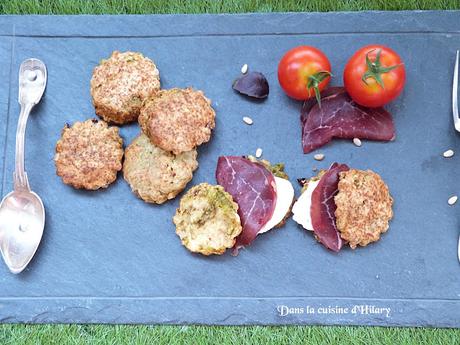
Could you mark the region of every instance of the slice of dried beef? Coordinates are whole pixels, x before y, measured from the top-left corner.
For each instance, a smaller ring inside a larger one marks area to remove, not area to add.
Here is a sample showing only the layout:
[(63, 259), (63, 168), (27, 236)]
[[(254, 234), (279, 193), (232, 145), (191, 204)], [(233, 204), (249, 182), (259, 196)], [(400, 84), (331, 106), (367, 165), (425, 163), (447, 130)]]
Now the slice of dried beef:
[(301, 111), (302, 141), (303, 152), (308, 153), (330, 142), (333, 138), (352, 139), (356, 138), (381, 141), (389, 141), (394, 139), (395, 135), (395, 130), (393, 120), (391, 114), (383, 108), (369, 108), (363, 107), (355, 103), (348, 94), (343, 87), (332, 87), (322, 91), (320, 108), (314, 98), (307, 100), (304, 104)]
[(273, 174), (265, 168), (262, 164), (251, 161), (243, 157), (237, 156), (221, 156), (218, 160), (216, 172), (216, 178), (218, 183), (232, 196), (234, 200), (239, 206), (238, 213), (241, 219), (243, 229), (236, 242), (235, 248), (249, 245), (256, 237), (261, 228), (265, 225), (272, 216), (276, 205), (276, 183)]
[(338, 193), (339, 172), (350, 170), (348, 166), (344, 164), (333, 163), (329, 169), (321, 178), (318, 184), (312, 194), (311, 207), (310, 211), (312, 223), (315, 235), (321, 243), (331, 250), (337, 252), (342, 248), (343, 241), (336, 226), (335, 215), (336, 205), (333, 197)]

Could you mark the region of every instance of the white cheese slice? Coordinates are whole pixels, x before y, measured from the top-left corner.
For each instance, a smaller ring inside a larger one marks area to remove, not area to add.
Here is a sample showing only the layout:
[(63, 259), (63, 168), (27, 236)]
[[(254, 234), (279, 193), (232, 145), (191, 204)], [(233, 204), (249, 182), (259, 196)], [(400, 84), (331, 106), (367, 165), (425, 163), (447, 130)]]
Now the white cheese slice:
[(311, 219), (311, 201), (313, 192), (317, 186), (320, 180), (316, 181), (311, 181), (309, 182), (306, 190), (305, 190), (294, 204), (292, 209), (293, 215), (293, 220), (304, 227), (304, 228), (308, 230), (313, 231), (313, 227)]
[(277, 195), (275, 207), (272, 217), (270, 219), (262, 228), (258, 233), (259, 234), (266, 232), (272, 229), (282, 221), (291, 207), (294, 196), (294, 189), (290, 181), (286, 179), (280, 178), (275, 176), (276, 190)]

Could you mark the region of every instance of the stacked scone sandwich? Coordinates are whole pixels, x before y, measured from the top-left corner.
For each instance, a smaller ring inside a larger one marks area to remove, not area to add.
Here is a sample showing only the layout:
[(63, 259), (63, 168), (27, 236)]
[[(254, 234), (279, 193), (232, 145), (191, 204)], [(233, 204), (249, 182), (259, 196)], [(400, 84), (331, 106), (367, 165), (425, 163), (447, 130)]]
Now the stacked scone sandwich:
[(204, 183), (190, 189), (182, 199), (173, 219), (176, 226), (176, 231), (184, 246), (190, 251), (206, 255), (215, 254), (223, 254), (227, 248), (234, 248), (233, 254), (238, 254), (238, 249), (249, 245), (255, 240), (257, 236), (270, 230), (282, 226), (289, 215), (294, 196), (294, 191), (282, 164), (271, 165), (267, 160), (259, 160), (251, 156), (246, 157), (236, 156), (221, 156), (218, 161), (216, 171), (217, 186)]
[(294, 220), (304, 228), (313, 232), (318, 241), (331, 250), (337, 252), (341, 249), (343, 245), (348, 244), (353, 250), (358, 246), (365, 246), (380, 239), (380, 235), (388, 230), (390, 221), (393, 216), (392, 206), (393, 202), (388, 187), (378, 174), (370, 170), (365, 171), (356, 169), (350, 169), (347, 165), (335, 163), (327, 170), (323, 170), (316, 176), (309, 179), (300, 179), (303, 186), (302, 193), (294, 205), (292, 211)]

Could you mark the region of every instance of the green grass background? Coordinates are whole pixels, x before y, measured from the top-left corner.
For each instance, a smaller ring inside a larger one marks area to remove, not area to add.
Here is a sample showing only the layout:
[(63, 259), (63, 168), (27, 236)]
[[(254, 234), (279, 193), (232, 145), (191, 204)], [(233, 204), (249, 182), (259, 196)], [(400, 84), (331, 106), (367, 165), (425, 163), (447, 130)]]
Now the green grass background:
[[(296, 326), (286, 327), (262, 327), (258, 326), (238, 327), (184, 326), (120, 326), (98, 325), (0, 325), (0, 345), (25, 344), (29, 345), (54, 344), (222, 344), (363, 344), (400, 344), (405, 345), (414, 344), (460, 344), (460, 330), (415, 328), (343, 327)], [(100, 0), (0, 0), (0, 14), (137, 14), (160, 13), (230, 13), (286, 11), (338, 11), (460, 9), (460, 0), (331, 0), (283, 0), (260, 1), (256, 0), (234, 0), (222, 1), (200, 0), (160, 0), (156, 1)]]

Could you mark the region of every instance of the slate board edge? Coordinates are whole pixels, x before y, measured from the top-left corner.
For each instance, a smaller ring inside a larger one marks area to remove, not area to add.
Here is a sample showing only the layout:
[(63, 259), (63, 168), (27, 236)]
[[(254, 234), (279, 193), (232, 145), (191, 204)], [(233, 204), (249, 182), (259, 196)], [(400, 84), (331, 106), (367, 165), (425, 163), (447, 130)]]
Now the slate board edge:
[[(416, 327), (435, 327), (456, 328), (460, 327), (460, 301), (446, 300), (379, 300), (357, 298), (348, 300), (341, 298), (237, 298), (154, 298), (117, 298), (68, 298), (30, 298), (20, 298), (0, 299), (0, 323), (80, 323), (133, 324), (177, 324), (248, 325), (346, 325), (389, 326), (414, 326), (414, 320), (417, 320)], [(340, 306), (349, 308), (348, 314), (306, 314), (306, 306), (315, 306), (316, 310), (321, 306)], [(356, 309), (356, 313), (352, 314), (353, 306), (367, 306), (371, 306), (391, 309), (388, 318), (385, 312), (379, 313), (360, 314), (360, 309)], [(281, 306), (304, 308), (304, 313), (281, 316), (280, 311)], [(433, 314), (437, 314), (436, 322), (431, 321)]]
[[(189, 36), (230, 35), (310, 34), (373, 33), (427, 33), (432, 34), (441, 33), (460, 34), (459, 11), (372, 11), (350, 12), (320, 12), (306, 13), (300, 12), (278, 13), (216, 14), (201, 14), (187, 15), (183, 14), (143, 15), (83, 15), (75, 16), (33, 15), (20, 16), (16, 15), (8, 15), (0, 16), (0, 36), (61, 37), (150, 37)], [(321, 26), (315, 25), (316, 21), (321, 21)], [(340, 20), (340, 27), (334, 24)], [(238, 25), (232, 25), (236, 19)], [(258, 21), (258, 25), (254, 25), (254, 21)], [(306, 17), (313, 20), (305, 20)], [(32, 27), (33, 33), (29, 32)], [(354, 25), (359, 22), (359, 26)]]
[[(5, 121), (0, 121), (0, 128), (1, 138), (0, 136), (1, 154), (0, 171), (1, 177), (1, 194), (3, 198), (5, 192), (6, 172), (6, 168), (5, 163), (7, 147), (7, 140), (8, 130), (10, 118), (10, 111), (11, 105), (10, 100), (15, 90), (6, 87), (3, 88), (1, 93), (2, 97), (5, 97), (5, 100), (0, 100), (5, 103), (3, 103), (1, 109), (6, 115)], [(13, 68), (13, 64), (14, 52), (13, 53), (14, 45), (12, 39), (4, 40), (9, 47), (9, 53), (8, 57), (9, 59), (5, 74), (7, 76), (7, 80), (4, 80), (4, 85), (11, 85), (11, 80), (14, 74)]]

